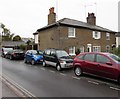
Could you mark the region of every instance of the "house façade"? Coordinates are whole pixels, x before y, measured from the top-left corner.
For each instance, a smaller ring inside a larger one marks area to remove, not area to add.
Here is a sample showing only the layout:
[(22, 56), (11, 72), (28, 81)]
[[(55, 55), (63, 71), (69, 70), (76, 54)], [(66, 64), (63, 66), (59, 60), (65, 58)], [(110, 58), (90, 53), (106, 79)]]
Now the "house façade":
[(106, 52), (111, 52), (115, 46), (116, 42), (115, 35), (116, 32), (110, 30), (96, 25), (96, 18), (94, 14), (95, 13), (88, 13), (88, 17), (85, 19), (87, 19), (87, 23), (72, 19), (66, 18), (64, 18), (58, 21), (56, 21), (56, 14), (54, 11), (54, 7), (53, 7), (49, 9), (48, 20), (48, 25), (44, 27), (37, 30), (35, 34), (34, 32), (33, 34), (35, 38), (35, 43), (37, 43), (37, 47), (39, 50), (43, 50), (48, 48), (52, 48), (63, 49), (67, 51), (70, 55), (75, 55), (75, 51), (79, 50), (78, 49), (82, 52), (101, 52), (99, 51)]

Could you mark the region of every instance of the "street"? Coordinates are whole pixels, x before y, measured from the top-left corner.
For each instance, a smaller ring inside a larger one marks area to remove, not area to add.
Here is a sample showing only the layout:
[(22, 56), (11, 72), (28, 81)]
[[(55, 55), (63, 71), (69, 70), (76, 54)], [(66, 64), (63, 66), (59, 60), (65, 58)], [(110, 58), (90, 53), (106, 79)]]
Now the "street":
[(2, 71), (3, 75), (5, 75), (27, 90), (37, 97), (119, 97), (120, 95), (120, 87), (116, 82), (91, 76), (85, 75), (84, 75), (81, 77), (76, 77), (73, 71), (73, 69), (65, 69), (59, 72), (60, 71), (56, 71), (56, 69), (50, 66), (45, 67), (41, 67), (43, 66), (39, 64), (32, 66), (34, 65), (29, 64), (25, 64), (23, 60), (11, 60), (3, 58), (0, 57), (0, 61), (2, 58)]

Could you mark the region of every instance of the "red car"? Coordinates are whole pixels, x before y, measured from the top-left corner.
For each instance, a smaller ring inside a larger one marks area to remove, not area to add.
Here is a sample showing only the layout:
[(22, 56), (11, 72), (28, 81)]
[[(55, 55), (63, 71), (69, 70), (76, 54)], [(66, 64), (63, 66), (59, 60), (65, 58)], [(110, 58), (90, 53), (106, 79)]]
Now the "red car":
[(96, 75), (102, 77), (111, 79), (116, 80), (119, 82), (120, 85), (120, 57), (119, 57), (115, 55), (110, 53), (96, 52), (92, 52), (88, 53), (88, 52), (86, 53), (81, 53), (74, 58), (74, 64), (73, 62), (74, 68), (74, 72), (76, 76), (79, 76), (84, 73)]

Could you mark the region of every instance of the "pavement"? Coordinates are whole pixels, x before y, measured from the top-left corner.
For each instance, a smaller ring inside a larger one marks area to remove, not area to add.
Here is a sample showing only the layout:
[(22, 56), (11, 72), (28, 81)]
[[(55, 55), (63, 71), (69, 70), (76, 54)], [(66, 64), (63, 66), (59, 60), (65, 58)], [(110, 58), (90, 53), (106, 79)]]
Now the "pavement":
[(0, 92), (0, 96), (1, 98), (6, 97), (18, 97), (7, 85), (1, 82), (1, 79), (0, 82), (0, 88), (3, 90)]

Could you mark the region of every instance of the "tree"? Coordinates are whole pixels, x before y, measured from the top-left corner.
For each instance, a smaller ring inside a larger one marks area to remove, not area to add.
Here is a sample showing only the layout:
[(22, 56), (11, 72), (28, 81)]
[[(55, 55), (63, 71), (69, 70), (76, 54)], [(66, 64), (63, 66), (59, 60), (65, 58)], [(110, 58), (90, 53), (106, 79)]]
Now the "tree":
[(17, 36), (13, 37), (13, 41), (21, 41), (22, 40), (20, 36), (19, 35), (15, 35)]

